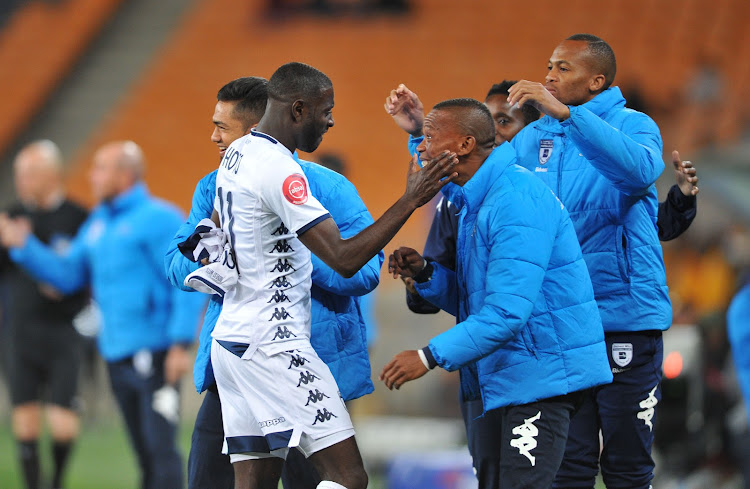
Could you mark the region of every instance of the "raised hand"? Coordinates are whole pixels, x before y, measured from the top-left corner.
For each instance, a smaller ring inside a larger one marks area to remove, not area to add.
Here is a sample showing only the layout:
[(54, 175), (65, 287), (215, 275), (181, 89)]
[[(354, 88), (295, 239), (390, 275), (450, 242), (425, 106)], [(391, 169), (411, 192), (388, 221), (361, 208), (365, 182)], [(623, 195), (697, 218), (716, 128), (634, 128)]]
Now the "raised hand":
[(681, 161), (679, 152), (676, 150), (672, 152), (672, 160), (674, 168), (676, 181), (683, 195), (688, 196), (696, 196), (699, 192), (698, 183), (697, 170), (693, 165), (691, 161)]
[(415, 137), (421, 137), (424, 120), (424, 106), (416, 94), (407, 88), (404, 84), (400, 84), (397, 88), (391, 91), (385, 102), (384, 106), (387, 113), (392, 116), (397, 125), (406, 132)]
[(511, 106), (516, 105), (520, 108), (526, 104), (530, 104), (535, 107), (543, 113), (559, 120), (566, 120), (570, 115), (570, 111), (568, 107), (561, 102), (540, 83), (526, 80), (522, 80), (510, 87), (507, 101)]
[(406, 189), (404, 197), (412, 201), (417, 208), (430, 201), (440, 190), (443, 187), (459, 175), (453, 170), (453, 166), (459, 162), (455, 153), (444, 151), (435, 158), (423, 163), (424, 167), (420, 168), (417, 155), (413, 156), (409, 166)]

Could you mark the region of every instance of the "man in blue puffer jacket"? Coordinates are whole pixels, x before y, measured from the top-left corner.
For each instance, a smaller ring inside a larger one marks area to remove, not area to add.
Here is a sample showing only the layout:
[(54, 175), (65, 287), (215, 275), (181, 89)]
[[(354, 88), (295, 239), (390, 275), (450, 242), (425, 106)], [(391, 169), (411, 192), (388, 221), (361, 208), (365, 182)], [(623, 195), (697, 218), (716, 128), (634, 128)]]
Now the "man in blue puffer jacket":
[[(512, 141), (521, 165), (533, 172), (554, 191), (569, 211), (588, 267), (602, 319), (614, 382), (595, 390), (572, 420), (567, 452), (554, 487), (569, 488), (593, 487), (599, 463), (607, 488), (648, 489), (653, 477), (654, 463), (650, 455), (653, 438), (654, 409), (660, 398), (662, 355), (662, 332), (671, 325), (671, 309), (661, 248), (656, 224), (658, 203), (654, 183), (663, 170), (662, 142), (658, 127), (647, 115), (625, 108), (625, 101), (619, 89), (611, 86), (617, 69), (614, 54), (609, 45), (598, 37), (587, 34), (577, 34), (562, 42), (550, 57), (545, 85), (522, 80), (510, 89), (509, 103), (523, 105), (530, 102), (547, 116), (523, 129)], [(600, 429), (604, 441), (600, 457)]]
[(113, 393), (127, 425), (129, 435), (142, 472), (141, 489), (181, 489), (184, 485), (183, 467), (176, 441), (179, 416), (179, 392), (175, 387), (180, 378), (189, 368), (189, 357), (186, 349), (194, 340), (198, 324), (197, 317), (206, 299), (173, 289), (163, 275), (163, 256), (170, 238), (184, 218), (176, 207), (150, 195), (142, 180), (145, 164), (141, 149), (132, 141), (107, 143), (95, 153), (91, 173), (92, 191), (99, 202), (79, 230), (65, 255), (59, 255), (32, 235), (23, 235), (11, 248), (10, 257), (38, 280), (49, 284), (65, 295), (89, 287), (102, 312), (102, 326), (97, 339), (100, 352), (106, 362)]
[(384, 368), (381, 377), (389, 388), (399, 388), (405, 382), (420, 377), (436, 365), (451, 371), (476, 363), (475, 375), (462, 375), (462, 390), (480, 392), (486, 411), (501, 409), (502, 429), (496, 436), (503, 438), (499, 479), (505, 488), (549, 488), (562, 459), (571, 416), (586, 390), (611, 381), (601, 323), (591, 284), (569, 215), (554, 194), (528, 171), (516, 165), (516, 157), (509, 144), (493, 149), (495, 134), (492, 116), (484, 104), (472, 99), (454, 99), (436, 105), (424, 121), (424, 140), (417, 149), (423, 161), (446, 149), (459, 155), (458, 176), (442, 191), (459, 210), (455, 272), (434, 262), (425, 260), (413, 249), (401, 248), (390, 257), (389, 270), (404, 277), (413, 277), (420, 295), (458, 318), (456, 326), (436, 337), (422, 350), (401, 352)]
[[(311, 344), (329, 367), (336, 380), (344, 400), (352, 400), (372, 392), (365, 324), (361, 314), (359, 298), (376, 288), (384, 255), (382, 251), (350, 279), (344, 279), (313, 255), (312, 314)], [(200, 344), (194, 367), (194, 380), (198, 392), (206, 392), (194, 429), (188, 468), (189, 489), (234, 487), (234, 474), (228, 456), (222, 454), (223, 434), (220, 400), (216, 389), (210, 359), (211, 333), (221, 310), (221, 299), (213, 294), (200, 335)], [(215, 128), (211, 139), (219, 146), (220, 156), (234, 140), (248, 133), (265, 112), (267, 96), (265, 78), (247, 77), (228, 82), (218, 93), (214, 120)], [(328, 209), (344, 236), (352, 236), (371, 224), (373, 220), (353, 185), (342, 175), (313, 163), (297, 160), (309, 181), (311, 193)], [(184, 278), (200, 266), (183, 257), (176, 245), (188, 237), (201, 219), (210, 217), (214, 207), (216, 170), (202, 178), (196, 188), (189, 217), (176, 234), (165, 257), (166, 274), (174, 286), (191, 291), (183, 285)], [(284, 486), (289, 489), (315, 486), (319, 482), (297, 450), (291, 450), (284, 468)]]

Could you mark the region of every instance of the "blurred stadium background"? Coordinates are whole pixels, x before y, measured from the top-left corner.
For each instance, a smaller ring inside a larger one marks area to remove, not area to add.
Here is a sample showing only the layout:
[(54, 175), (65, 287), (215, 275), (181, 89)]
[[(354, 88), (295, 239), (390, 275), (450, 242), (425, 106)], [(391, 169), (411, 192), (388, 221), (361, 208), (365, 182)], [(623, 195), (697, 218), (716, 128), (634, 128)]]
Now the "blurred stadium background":
[[(548, 57), (559, 41), (576, 32), (591, 32), (610, 42), (618, 59), (617, 83), (633, 107), (652, 115), (662, 130), (666, 162), (673, 148), (696, 164), (700, 178), (699, 215), (689, 232), (664, 247), (676, 325), (666, 338), (667, 351), (676, 350), (686, 363), (673, 377), (683, 383), (665, 384), (666, 399), (660, 416), (676, 423), (663, 433), (660, 446), (662, 487), (694, 487), (739, 487), (731, 431), (748, 430), (732, 372), (724, 325), (725, 309), (750, 263), (750, 5), (747, 0), (587, 0), (516, 2), (485, 0), (287, 0), (1, 0), (0, 5), (0, 208), (13, 200), (12, 159), (20, 147), (33, 139), (48, 138), (59, 144), (66, 158), (71, 195), (91, 205), (86, 170), (97, 145), (114, 139), (132, 139), (143, 147), (148, 161), (147, 182), (153, 193), (188, 209), (196, 181), (217, 165), (216, 148), (209, 140), (216, 90), (227, 81), (247, 74), (268, 77), (279, 65), (294, 60), (312, 64), (332, 77), (336, 93), (335, 126), (314, 156), (333, 152), (346, 162), (349, 176), (376, 218), (402, 193), (407, 160), (406, 139), (382, 108), (388, 91), (403, 82), (418, 93), (427, 107), (443, 99), (464, 96), (482, 99), (490, 85), (505, 79), (543, 80)], [(418, 468), (427, 474), (437, 473), (431, 487), (472, 488), (456, 399), (457, 375), (435, 372), (393, 394), (376, 382), (376, 393), (354, 402), (352, 409), (364, 455), (375, 476), (371, 486), (398, 489), (398, 472)], [(84, 382), (84, 430), (68, 477), (72, 488), (135, 487), (135, 468), (100, 365), (94, 360)], [(371, 349), (374, 378), (395, 352), (424, 345), (426, 339), (453, 324), (448, 315), (416, 316), (405, 308), (402, 285), (383, 274), (376, 305), (378, 336)], [(9, 423), (7, 390), (0, 388), (0, 489), (20, 487)], [(422, 246), (433, 210), (428, 206), (416, 214), (389, 246)], [(186, 454), (191, 426), (201, 399), (185, 379), (183, 445)], [(662, 197), (674, 180), (669, 166), (659, 182)], [(675, 444), (691, 455), (673, 453)]]

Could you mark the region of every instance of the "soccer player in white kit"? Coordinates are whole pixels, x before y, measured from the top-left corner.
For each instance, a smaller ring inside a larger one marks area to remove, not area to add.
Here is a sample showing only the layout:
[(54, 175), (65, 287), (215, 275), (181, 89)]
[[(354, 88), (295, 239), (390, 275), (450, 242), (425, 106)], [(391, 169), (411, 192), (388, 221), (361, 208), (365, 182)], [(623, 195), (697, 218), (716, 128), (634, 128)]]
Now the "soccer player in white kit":
[(256, 130), (232, 143), (225, 153), (216, 177), (215, 218), (229, 238), (240, 277), (237, 285), (225, 295), (223, 309), (214, 330), (211, 357), (221, 398), (226, 450), (235, 468), (235, 488), (276, 489), (287, 448), (296, 447), (311, 460), (322, 480), (317, 489), (366, 489), (367, 478), (354, 436), (352, 424), (331, 372), (310, 346), (310, 250), (345, 278), (352, 275), (388, 243), (416, 208), (427, 202), (455, 176), (456, 154), (445, 152), (419, 171), (414, 160), (408, 175), (406, 192), (378, 221), (352, 238), (344, 240), (329, 214), (311, 194), (303, 172), (291, 155), (297, 148), (310, 153), (318, 147), (326, 131), (333, 126), (333, 88), (330, 79), (316, 68), (300, 63), (289, 63), (279, 68), (269, 80), (267, 109)]

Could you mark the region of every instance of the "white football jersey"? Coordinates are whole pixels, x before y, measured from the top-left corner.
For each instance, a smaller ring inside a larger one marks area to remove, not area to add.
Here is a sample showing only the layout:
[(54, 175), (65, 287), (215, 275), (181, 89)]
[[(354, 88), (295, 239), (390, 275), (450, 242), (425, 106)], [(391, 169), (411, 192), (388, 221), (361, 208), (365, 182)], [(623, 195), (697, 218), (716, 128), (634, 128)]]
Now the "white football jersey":
[(227, 234), (234, 250), (239, 279), (235, 287), (225, 294), (222, 310), (212, 335), (215, 339), (250, 344), (242, 358), (250, 358), (260, 345), (268, 353), (296, 348), (299, 344), (309, 343), (310, 329), (310, 293), (312, 268), (309, 250), (298, 240), (297, 235), (329, 217), (328, 211), (310, 194), (307, 180), (300, 166), (286, 147), (270, 136), (256, 131), (231, 143), (225, 153), (217, 173), (215, 207), (221, 218), (221, 227)]

